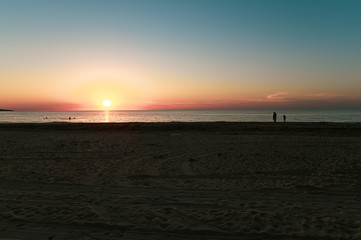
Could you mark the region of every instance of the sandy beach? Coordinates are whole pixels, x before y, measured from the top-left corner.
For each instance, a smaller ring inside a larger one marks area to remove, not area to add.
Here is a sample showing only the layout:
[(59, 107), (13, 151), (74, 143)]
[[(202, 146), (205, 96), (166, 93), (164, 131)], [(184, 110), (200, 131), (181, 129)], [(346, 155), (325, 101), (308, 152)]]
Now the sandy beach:
[(69, 123), (29, 124), (0, 124), (0, 239), (174, 239), (212, 240), (229, 239), (361, 239), (361, 123), (236, 123), (220, 122), (198, 123), (172, 123), (73, 124)]

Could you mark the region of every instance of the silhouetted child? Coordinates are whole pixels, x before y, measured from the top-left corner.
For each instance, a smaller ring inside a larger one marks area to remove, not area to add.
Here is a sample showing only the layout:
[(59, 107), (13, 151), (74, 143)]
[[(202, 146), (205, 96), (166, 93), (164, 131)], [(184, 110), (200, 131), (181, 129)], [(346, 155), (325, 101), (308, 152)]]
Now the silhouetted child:
[(283, 121), (286, 122), (286, 115), (283, 115)]
[(273, 121), (276, 122), (277, 120), (277, 113), (275, 112), (273, 112)]

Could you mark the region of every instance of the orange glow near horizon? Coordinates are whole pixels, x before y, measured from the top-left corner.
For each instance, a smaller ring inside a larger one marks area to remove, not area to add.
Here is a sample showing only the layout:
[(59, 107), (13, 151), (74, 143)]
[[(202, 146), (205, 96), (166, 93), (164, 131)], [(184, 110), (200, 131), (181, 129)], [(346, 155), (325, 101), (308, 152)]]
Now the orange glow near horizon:
[[(358, 107), (358, 103), (361, 98), (360, 94), (351, 94), (341, 89), (322, 92), (305, 88), (296, 90), (286, 86), (283, 91), (277, 91), (280, 86), (263, 85), (259, 86), (246, 80), (224, 85), (221, 79), (191, 76), (179, 74), (175, 76), (166, 71), (162, 72), (145, 68), (137, 70), (133, 67), (122, 64), (124, 70), (115, 70), (118, 66), (112, 66), (108, 68), (101, 68), (91, 64), (88, 70), (82, 68), (78, 72), (62, 73), (53, 72), (49, 70), (42, 73), (35, 70), (24, 71), (20, 73), (10, 72), (0, 74), (10, 80), (2, 86), (0, 98), (0, 109), (52, 111), (101, 110), (175, 110), (198, 109), (249, 109), (272, 108), (284, 108), (327, 107), (331, 106), (340, 107), (345, 106)], [(29, 81), (18, 85), (10, 84), (18, 79), (25, 79)], [(102, 104), (105, 99), (111, 100), (111, 104)], [(47, 79), (53, 79), (52, 83)]]

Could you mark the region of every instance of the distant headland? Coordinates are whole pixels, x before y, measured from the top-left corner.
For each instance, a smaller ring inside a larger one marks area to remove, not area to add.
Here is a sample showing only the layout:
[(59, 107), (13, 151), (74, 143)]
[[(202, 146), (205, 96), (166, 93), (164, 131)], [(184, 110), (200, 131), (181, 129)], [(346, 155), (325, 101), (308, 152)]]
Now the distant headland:
[(14, 111), (12, 110), (4, 109), (0, 109), (0, 111)]

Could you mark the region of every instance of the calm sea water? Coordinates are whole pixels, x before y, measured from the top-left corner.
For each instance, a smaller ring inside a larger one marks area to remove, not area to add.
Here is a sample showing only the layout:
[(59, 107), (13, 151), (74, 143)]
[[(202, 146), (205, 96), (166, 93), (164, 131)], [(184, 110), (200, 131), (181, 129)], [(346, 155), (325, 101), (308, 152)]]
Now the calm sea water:
[[(28, 123), (55, 122), (86, 122), (90, 123), (95, 122), (170, 122), (174, 121), (189, 122), (209, 121), (254, 122), (271, 122), (273, 111), (265, 110), (213, 110), (211, 111), (205, 110), (199, 111), (51, 111), (47, 112), (33, 111), (0, 112), (0, 122), (5, 123), (13, 123), (17, 122)], [(288, 122), (361, 122), (361, 110), (322, 110), (282, 110), (277, 111), (278, 117), (278, 121), (283, 121), (282, 117), (285, 113)]]

